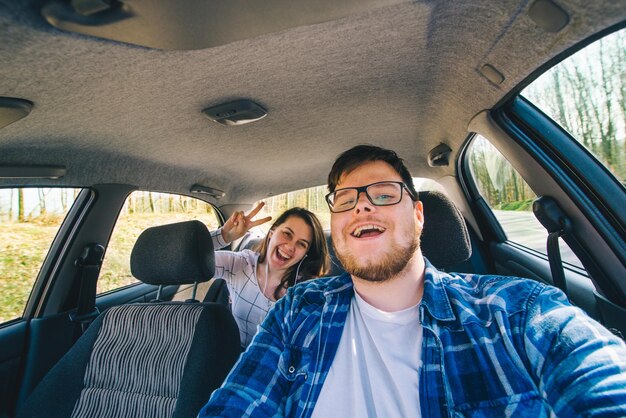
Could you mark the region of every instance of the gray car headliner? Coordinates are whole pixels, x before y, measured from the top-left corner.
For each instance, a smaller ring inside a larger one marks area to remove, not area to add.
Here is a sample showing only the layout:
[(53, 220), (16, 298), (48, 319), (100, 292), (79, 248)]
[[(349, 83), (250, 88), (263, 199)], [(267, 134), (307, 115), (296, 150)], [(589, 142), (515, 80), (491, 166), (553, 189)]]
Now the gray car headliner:
[[(268, 195), (325, 183), (328, 170), (337, 154), (357, 143), (372, 143), (392, 148), (405, 158), (414, 175), (436, 179), (455, 175), (455, 165), (434, 168), (427, 165), (427, 152), (441, 142), (451, 146), (455, 158), (468, 134), (469, 121), (481, 111), (492, 108), (538, 68), (582, 40), (625, 19), (626, 11), (620, 1), (593, 2), (574, 0), (557, 2), (570, 15), (570, 24), (555, 34), (541, 29), (526, 14), (532, 2), (479, 0), (438, 2), (430, 1), (406, 2), (327, 22), (288, 29), (207, 49), (187, 51), (168, 51), (146, 48), (61, 31), (50, 27), (38, 13), (41, 1), (0, 0), (0, 96), (24, 98), (35, 103), (31, 115), (0, 130), (0, 165), (66, 165), (68, 174), (60, 180), (39, 180), (38, 184), (65, 184), (83, 186), (101, 183), (124, 183), (144, 189), (185, 193), (197, 183), (227, 191), (220, 204), (250, 202)], [(268, 117), (247, 126), (229, 127), (213, 123), (201, 113), (203, 108), (239, 98), (250, 98), (269, 110)], [(500, 85), (490, 82), (479, 70), (488, 63), (506, 77)], [(26, 184), (34, 181), (0, 180), (0, 184)]]

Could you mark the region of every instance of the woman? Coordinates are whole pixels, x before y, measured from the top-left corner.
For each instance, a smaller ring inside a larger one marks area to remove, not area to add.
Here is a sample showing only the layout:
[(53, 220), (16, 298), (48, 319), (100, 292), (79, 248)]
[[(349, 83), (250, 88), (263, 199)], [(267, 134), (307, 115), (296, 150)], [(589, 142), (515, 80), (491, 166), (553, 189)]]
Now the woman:
[[(313, 213), (305, 209), (296, 207), (286, 211), (278, 217), (263, 240), (252, 250), (244, 250), (240, 252), (216, 251), (215, 257), (216, 267), (215, 277), (225, 279), (230, 293), (232, 311), (240, 330), (242, 348), (246, 348), (255, 334), (259, 325), (275, 302), (285, 294), (288, 288), (299, 282), (322, 276), (328, 271), (329, 263), (328, 250), (323, 230), (319, 221)], [(269, 221), (271, 217), (255, 220), (251, 219), (264, 207), (262, 202), (246, 216), (242, 211), (235, 212), (221, 228), (212, 232), (214, 247), (218, 249), (243, 236), (250, 228)]]

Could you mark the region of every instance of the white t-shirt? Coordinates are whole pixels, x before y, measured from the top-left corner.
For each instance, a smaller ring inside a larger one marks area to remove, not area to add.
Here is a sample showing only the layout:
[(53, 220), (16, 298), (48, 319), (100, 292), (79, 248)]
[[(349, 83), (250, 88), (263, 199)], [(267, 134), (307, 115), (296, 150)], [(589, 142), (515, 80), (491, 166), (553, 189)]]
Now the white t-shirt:
[[(259, 325), (275, 303), (263, 295), (258, 283), (256, 272), (259, 254), (249, 250), (243, 250), (239, 252), (221, 251), (215, 251), (215, 278), (221, 278), (225, 280), (230, 294), (231, 308), (234, 317), (239, 327), (242, 348), (246, 348), (258, 330)], [(211, 232), (215, 249), (222, 248), (228, 244), (223, 241), (220, 229)]]
[(324, 383), (312, 414), (312, 418), (343, 417), (378, 417), (382, 418), (403, 417), (420, 417), (419, 388), (419, 371), (421, 363), (422, 327), (419, 321), (419, 305), (397, 312), (384, 312), (368, 304), (355, 291), (337, 352)]

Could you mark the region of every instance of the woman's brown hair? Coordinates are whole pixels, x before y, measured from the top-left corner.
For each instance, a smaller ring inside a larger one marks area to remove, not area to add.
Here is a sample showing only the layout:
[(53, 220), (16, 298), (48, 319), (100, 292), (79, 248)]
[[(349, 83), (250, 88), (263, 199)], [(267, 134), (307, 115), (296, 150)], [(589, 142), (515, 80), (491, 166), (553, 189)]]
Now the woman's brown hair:
[[(271, 226), (270, 231), (274, 231), (279, 226), (285, 222), (291, 217), (297, 217), (303, 220), (312, 230), (312, 240), (303, 259), (288, 269), (282, 278), (273, 295), (275, 299), (279, 298), (281, 289), (287, 289), (296, 283), (296, 274), (300, 274), (299, 282), (323, 276), (329, 271), (330, 263), (328, 248), (325, 236), (324, 231), (316, 215), (306, 209), (299, 207), (294, 207), (282, 213)], [(255, 246), (254, 250), (260, 254), (258, 259), (259, 263), (265, 261), (267, 254), (267, 250), (269, 239), (269, 231), (267, 236)]]

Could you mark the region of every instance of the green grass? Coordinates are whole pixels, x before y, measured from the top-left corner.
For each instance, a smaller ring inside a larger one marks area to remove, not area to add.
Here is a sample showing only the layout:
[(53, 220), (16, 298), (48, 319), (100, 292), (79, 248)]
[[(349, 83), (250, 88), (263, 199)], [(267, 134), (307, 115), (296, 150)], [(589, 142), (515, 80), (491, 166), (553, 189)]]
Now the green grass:
[(520, 201), (509, 202), (498, 205), (497, 209), (503, 210), (516, 211), (532, 211), (532, 205), (535, 199), (531, 198), (532, 199), (528, 199)]
[(0, 224), (0, 323), (20, 317), (25, 306), (34, 282), (51, 243), (58, 229), (56, 225), (37, 223), (16, 223)]

